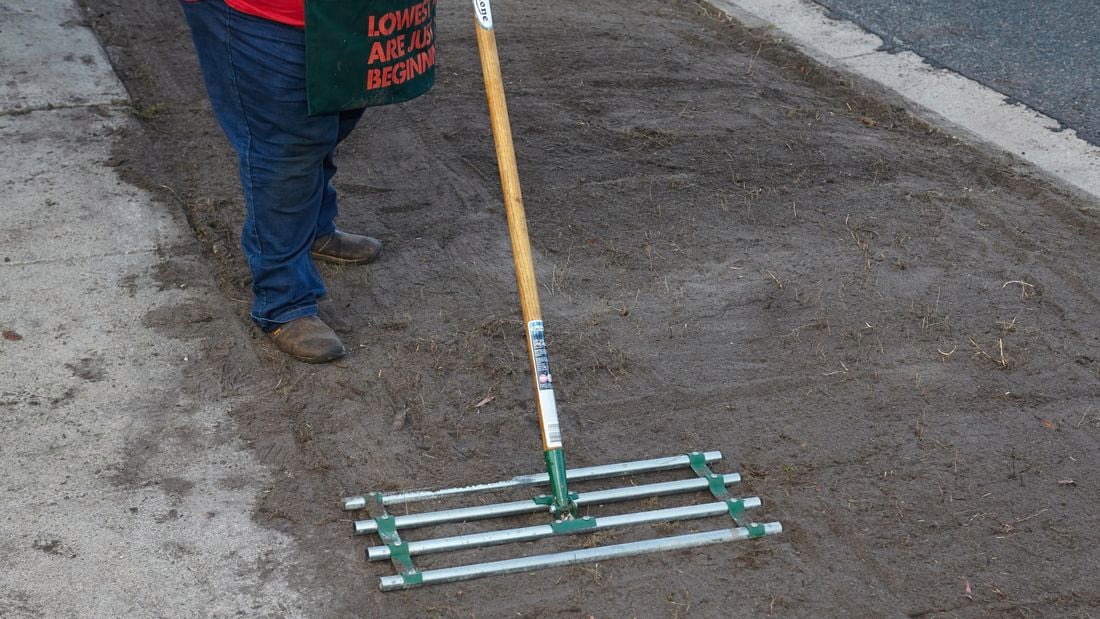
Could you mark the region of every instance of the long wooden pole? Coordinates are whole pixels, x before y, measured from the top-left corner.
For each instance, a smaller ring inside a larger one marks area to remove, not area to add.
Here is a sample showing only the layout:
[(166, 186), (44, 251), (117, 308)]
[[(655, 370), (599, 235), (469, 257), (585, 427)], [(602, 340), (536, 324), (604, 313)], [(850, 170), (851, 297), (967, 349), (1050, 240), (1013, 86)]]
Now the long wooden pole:
[(556, 515), (570, 516), (576, 511), (567, 488), (563, 447), (547, 353), (541, 311), (517, 166), (489, 0), (473, 0), (477, 25), (476, 30), (490, 116), (503, 192), (503, 198), (510, 235), (522, 314), (527, 332), (527, 342), (541, 430), (544, 455), (551, 484), (553, 503), (550, 507)]

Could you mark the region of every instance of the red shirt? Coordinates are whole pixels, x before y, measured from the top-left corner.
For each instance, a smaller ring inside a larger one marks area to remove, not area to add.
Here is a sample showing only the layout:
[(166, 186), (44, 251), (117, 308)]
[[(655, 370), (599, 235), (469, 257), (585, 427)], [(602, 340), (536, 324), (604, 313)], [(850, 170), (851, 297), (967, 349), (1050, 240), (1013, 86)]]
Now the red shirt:
[(225, 0), (229, 6), (244, 13), (297, 27), (304, 27), (304, 0)]

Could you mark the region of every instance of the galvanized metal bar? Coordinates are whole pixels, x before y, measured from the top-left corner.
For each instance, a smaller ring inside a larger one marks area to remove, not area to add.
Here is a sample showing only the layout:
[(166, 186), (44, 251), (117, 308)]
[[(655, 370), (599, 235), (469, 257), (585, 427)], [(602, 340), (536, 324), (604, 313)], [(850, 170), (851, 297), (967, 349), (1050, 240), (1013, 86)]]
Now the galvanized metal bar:
[[(549, 554), (539, 555), (508, 560), (424, 571), (419, 574), (417, 579), (411, 582), (400, 576), (388, 576), (380, 578), (380, 590), (385, 591), (410, 588), (424, 585), (463, 581), (486, 576), (526, 572), (544, 568), (563, 566), (701, 546), (743, 540), (753, 536), (749, 529), (742, 526), (713, 531), (697, 533)], [(782, 532), (782, 525), (777, 522), (763, 524), (763, 535), (773, 535)]]
[[(708, 489), (710, 481), (706, 479), (694, 478), (695, 479), (679, 480), (618, 488), (582, 493), (578, 497), (575, 502), (578, 506), (595, 505), (612, 502), (617, 502), (649, 497), (670, 495)], [(741, 482), (741, 477), (738, 473), (721, 474), (721, 483), (728, 486)]]
[[(549, 524), (419, 541), (406, 542), (407, 554), (412, 556), (534, 540), (558, 535), (588, 533), (620, 527), (685, 520), (723, 515), (728, 517), (730, 506), (726, 501), (708, 503), (596, 518), (594, 526), (569, 530), (562, 530)], [(370, 561), (391, 559), (391, 547), (383, 545), (367, 548), (367, 557)], [(759, 497), (748, 497), (740, 500), (745, 509), (760, 507), (761, 503)]]
[[(462, 487), (434, 490), (418, 490), (382, 495), (382, 501), (385, 506), (505, 489), (549, 484), (548, 474), (543, 473), (518, 476), (508, 480)], [(635, 461), (568, 470), (566, 474), (568, 482), (580, 481), (660, 471), (691, 466), (688, 454), (669, 457)], [(343, 508), (348, 511), (364, 509), (368, 501), (366, 495), (348, 497), (343, 499)], [(704, 452), (704, 458), (708, 463), (721, 460), (722, 456), (720, 451)]]
[[(535, 503), (532, 499), (513, 502), (444, 510), (414, 514), (400, 515), (395, 516), (395, 527), (400, 530), (453, 522), (461, 522), (533, 513), (540, 511), (548, 511), (548, 506)], [(378, 526), (375, 519), (359, 520), (354, 522), (354, 535), (362, 535), (377, 532)]]
[[(546, 511), (549, 506), (530, 500), (395, 516), (394, 527), (399, 530), (453, 522), (460, 522)], [(702, 478), (689, 479), (596, 491), (579, 494), (574, 503), (579, 506), (625, 501), (655, 496), (663, 496), (708, 489), (710, 481)], [(354, 521), (354, 534), (359, 535), (374, 533), (379, 529), (374, 519)], [(737, 483), (741, 480), (739, 473), (720, 475), (726, 485)]]

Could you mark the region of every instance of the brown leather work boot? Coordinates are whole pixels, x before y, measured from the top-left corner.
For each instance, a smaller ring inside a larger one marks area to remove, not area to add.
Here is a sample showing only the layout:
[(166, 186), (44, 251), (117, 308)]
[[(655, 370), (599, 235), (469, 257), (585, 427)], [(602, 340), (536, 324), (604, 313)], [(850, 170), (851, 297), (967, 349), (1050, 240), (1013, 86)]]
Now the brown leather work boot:
[(371, 237), (346, 233), (337, 230), (331, 234), (316, 239), (311, 247), (311, 254), (313, 258), (326, 262), (337, 264), (350, 265), (366, 264), (377, 258), (382, 248), (382, 243), (378, 240)]
[(346, 353), (344, 346), (334, 331), (316, 316), (306, 316), (281, 325), (269, 334), (276, 347), (281, 351), (301, 361), (308, 363), (323, 363), (343, 357)]

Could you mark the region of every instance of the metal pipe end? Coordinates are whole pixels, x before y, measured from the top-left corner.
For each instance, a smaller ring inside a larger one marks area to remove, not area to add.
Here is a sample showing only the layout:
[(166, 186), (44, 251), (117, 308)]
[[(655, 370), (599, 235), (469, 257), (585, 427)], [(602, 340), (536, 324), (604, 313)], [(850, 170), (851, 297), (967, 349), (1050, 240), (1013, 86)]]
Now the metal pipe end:
[(764, 523), (765, 535), (774, 535), (783, 532), (783, 525), (779, 522), (771, 522), (769, 523)]
[(392, 591), (396, 590), (409, 588), (402, 577), (398, 575), (394, 576), (384, 576), (380, 578), (379, 585), (379, 589), (384, 592)]
[(385, 546), (375, 546), (373, 547), (368, 547), (366, 551), (368, 561), (375, 561), (389, 559), (391, 555), (389, 547)]
[(342, 500), (343, 509), (346, 511), (352, 511), (365, 509), (367, 505), (367, 499), (363, 496), (355, 496), (351, 497), (347, 497)]
[(353, 531), (355, 535), (364, 535), (374, 533), (377, 531), (377, 523), (373, 520), (358, 520), (353, 523), (354, 528)]
[(760, 498), (755, 496), (751, 497), (748, 497), (743, 500), (745, 508), (756, 508), (761, 506), (762, 502)]

